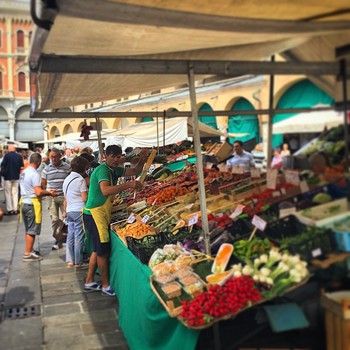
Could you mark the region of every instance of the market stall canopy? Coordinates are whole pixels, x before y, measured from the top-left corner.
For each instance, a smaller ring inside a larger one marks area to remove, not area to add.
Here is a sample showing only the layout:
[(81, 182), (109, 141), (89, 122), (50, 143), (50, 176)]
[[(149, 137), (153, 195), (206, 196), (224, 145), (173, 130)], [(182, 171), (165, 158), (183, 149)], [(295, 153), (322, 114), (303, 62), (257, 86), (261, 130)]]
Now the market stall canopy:
[[(244, 74), (266, 74), (268, 65), (258, 67), (256, 62), (250, 66), (244, 62), (264, 60), (271, 55), (288, 51), (288, 58), (299, 62), (285, 74), (307, 74), (313, 72), (315, 77), (328, 93), (333, 93), (337, 66), (321, 66), (321, 62), (331, 61), (335, 63), (335, 49), (350, 44), (350, 10), (348, 0), (311, 0), (307, 2), (300, 0), (283, 2), (247, 0), (242, 2), (204, 0), (200, 2), (188, 0), (179, 1), (135, 0), (105, 1), (85, 0), (66, 1), (62, 0), (50, 1), (46, 0), (41, 11), (41, 18), (34, 21), (39, 25), (34, 34), (29, 61), (32, 72), (31, 83), (32, 97), (32, 112), (116, 99), (187, 83), (187, 68), (193, 64), (197, 80), (216, 75), (227, 76), (236, 76)], [(317, 61), (320, 65), (301, 66), (300, 61)], [(320, 78), (321, 70), (329, 75)]]
[(9, 145), (13, 145), (17, 148), (29, 149), (28, 143), (25, 143), (9, 139), (4, 137), (0, 137), (0, 144), (1, 148), (7, 147)]
[(273, 134), (300, 133), (314, 133), (323, 132), (326, 128), (328, 129), (340, 125), (344, 124), (344, 114), (339, 112), (333, 111), (317, 111), (319, 112), (301, 113), (296, 115), (277, 123), (273, 124)]
[[(117, 130), (105, 135), (107, 145), (114, 144), (119, 144), (122, 148), (131, 147), (148, 147), (163, 146), (163, 139), (166, 145), (174, 144), (187, 139), (193, 136), (193, 126), (190, 118), (186, 118), (179, 117), (166, 119), (165, 120), (163, 125), (163, 120), (158, 122), (154, 121), (128, 125), (127, 127)], [(216, 130), (208, 126), (203, 123), (199, 122), (199, 132), (202, 137), (219, 137), (226, 135), (219, 130)], [(246, 134), (240, 134), (236, 136), (243, 136)]]
[[(76, 133), (71, 133), (46, 140), (37, 141), (34, 143), (58, 143), (70, 141), (78, 141), (82, 142), (86, 141), (81, 137), (81, 133), (79, 132), (74, 132)], [(92, 130), (90, 133), (89, 138), (90, 141), (96, 140), (98, 139), (96, 130)], [(101, 130), (101, 138), (104, 139), (106, 138), (106, 134), (108, 134), (112, 132), (114, 130), (110, 129), (103, 129), (105, 130)]]

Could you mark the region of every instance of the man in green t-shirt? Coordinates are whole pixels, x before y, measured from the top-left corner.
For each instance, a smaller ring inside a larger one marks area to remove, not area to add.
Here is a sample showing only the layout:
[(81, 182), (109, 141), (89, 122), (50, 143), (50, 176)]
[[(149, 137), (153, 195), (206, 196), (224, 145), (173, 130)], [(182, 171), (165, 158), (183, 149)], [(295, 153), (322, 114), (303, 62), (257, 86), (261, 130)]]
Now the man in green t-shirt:
[[(106, 161), (95, 169), (91, 176), (87, 202), (83, 214), (84, 226), (88, 230), (90, 239), (92, 241), (93, 251), (89, 260), (89, 267), (84, 287), (84, 292), (101, 291), (104, 296), (116, 296), (109, 283), (109, 264), (110, 244), (109, 229), (112, 204), (115, 194), (131, 188), (136, 190), (142, 188), (142, 184), (137, 181), (131, 181), (116, 185), (119, 177), (136, 175), (140, 173), (146, 160), (147, 150), (140, 151), (140, 159), (137, 165), (133, 168), (124, 168), (123, 166), (125, 159), (119, 146), (115, 145), (109, 145), (106, 150)], [(102, 285), (94, 281), (95, 272), (98, 266), (101, 275)]]

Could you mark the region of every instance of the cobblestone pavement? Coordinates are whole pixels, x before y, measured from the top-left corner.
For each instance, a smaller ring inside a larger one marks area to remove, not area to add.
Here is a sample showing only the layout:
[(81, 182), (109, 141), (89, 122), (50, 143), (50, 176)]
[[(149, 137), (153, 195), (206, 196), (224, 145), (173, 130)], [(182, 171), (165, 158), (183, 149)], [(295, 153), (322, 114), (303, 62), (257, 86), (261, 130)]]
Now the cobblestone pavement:
[[(55, 251), (51, 249), (54, 242), (47, 205), (44, 200), (42, 230), (39, 239), (35, 244), (35, 249), (39, 250), (44, 259), (39, 262), (23, 262), (22, 258), (24, 250), (24, 224), (19, 222), (19, 215), (9, 216), (4, 216), (0, 224), (0, 350), (10, 350), (33, 349), (54, 350), (67, 349), (71, 350), (114, 349), (126, 350), (128, 347), (118, 323), (118, 305), (117, 298), (104, 297), (98, 292), (83, 293), (83, 286), (86, 270), (78, 270), (66, 267), (65, 258), (65, 248)], [(0, 190), (0, 206), (5, 212), (4, 193)]]

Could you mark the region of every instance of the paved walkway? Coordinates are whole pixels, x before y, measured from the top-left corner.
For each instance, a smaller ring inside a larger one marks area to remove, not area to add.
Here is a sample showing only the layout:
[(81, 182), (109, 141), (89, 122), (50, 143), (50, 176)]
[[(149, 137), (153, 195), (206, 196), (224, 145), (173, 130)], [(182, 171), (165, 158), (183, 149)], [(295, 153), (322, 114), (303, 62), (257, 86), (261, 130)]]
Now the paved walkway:
[[(21, 262), (24, 250), (24, 224), (19, 222), (19, 216), (4, 216), (0, 224), (0, 350), (20, 350), (25, 349), (36, 350), (40, 349), (47, 350), (117, 349), (124, 350), (128, 349), (124, 336), (118, 325), (118, 306), (117, 299), (103, 296), (99, 292), (84, 293), (82, 288), (86, 270), (75, 270), (66, 267), (65, 258), (65, 248), (55, 252), (51, 250), (54, 241), (52, 237), (50, 221), (46, 203), (43, 204), (43, 217), (42, 232), (38, 240), (35, 244), (35, 249), (39, 249), (44, 259), (39, 262)], [(0, 205), (5, 212), (3, 191), (0, 191)]]

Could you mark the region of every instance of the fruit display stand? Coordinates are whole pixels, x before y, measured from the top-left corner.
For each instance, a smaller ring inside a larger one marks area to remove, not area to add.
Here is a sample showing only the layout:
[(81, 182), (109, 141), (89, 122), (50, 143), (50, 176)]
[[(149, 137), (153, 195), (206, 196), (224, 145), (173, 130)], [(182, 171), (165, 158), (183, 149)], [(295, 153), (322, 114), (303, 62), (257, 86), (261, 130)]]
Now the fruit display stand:
[(111, 232), (110, 280), (111, 285), (118, 297), (119, 305), (118, 314), (119, 324), (127, 341), (130, 348), (135, 349), (151, 350), (158, 349), (177, 350), (180, 348), (184, 350), (191, 350), (195, 349), (199, 335), (199, 331), (189, 329), (181, 324), (177, 319), (171, 318), (150, 288), (149, 279), (152, 273), (150, 269), (139, 261), (117, 236), (114, 232)]

